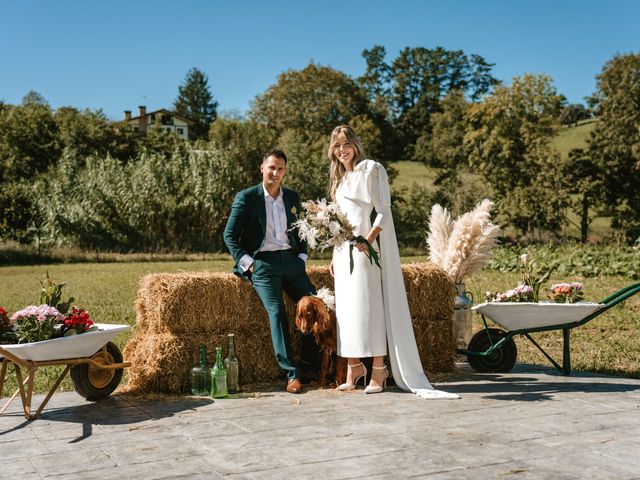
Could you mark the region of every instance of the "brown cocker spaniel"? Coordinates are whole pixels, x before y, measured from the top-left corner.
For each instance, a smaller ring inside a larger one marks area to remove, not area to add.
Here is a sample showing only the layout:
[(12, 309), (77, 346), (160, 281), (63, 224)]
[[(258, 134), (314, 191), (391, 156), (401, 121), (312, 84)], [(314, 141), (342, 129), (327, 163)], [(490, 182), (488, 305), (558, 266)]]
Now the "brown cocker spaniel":
[(336, 319), (335, 312), (327, 307), (321, 299), (315, 296), (305, 296), (300, 299), (297, 305), (296, 310), (295, 322), (298, 330), (304, 334), (313, 334), (316, 343), (321, 347), (323, 354), (319, 379), (321, 387), (327, 385), (327, 378), (330, 371), (332, 360), (335, 356), (335, 380), (338, 385), (346, 381), (346, 373), (347, 363), (345, 359), (336, 355), (337, 346), (336, 325)]

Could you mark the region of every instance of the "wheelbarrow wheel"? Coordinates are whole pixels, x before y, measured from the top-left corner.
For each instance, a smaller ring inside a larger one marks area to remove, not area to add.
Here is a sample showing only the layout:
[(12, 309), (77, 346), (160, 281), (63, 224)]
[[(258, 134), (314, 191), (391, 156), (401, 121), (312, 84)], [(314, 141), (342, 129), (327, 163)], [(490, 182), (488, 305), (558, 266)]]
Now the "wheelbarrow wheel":
[[(123, 375), (123, 369), (112, 369), (95, 367), (89, 364), (80, 364), (71, 368), (70, 375), (76, 392), (87, 400), (94, 401), (102, 399), (110, 395), (118, 387)], [(119, 348), (114, 343), (110, 342), (106, 344), (106, 351), (102, 349), (95, 353), (91, 358), (97, 363), (102, 364), (122, 363), (123, 358)]]
[[(488, 355), (467, 355), (469, 364), (476, 372), (483, 373), (505, 373), (510, 372), (515, 364), (517, 356), (517, 348), (513, 338), (509, 338), (498, 348), (494, 350)], [(492, 345), (496, 343), (507, 335), (504, 331), (497, 329), (486, 329), (476, 333), (472, 338), (469, 344), (468, 350), (475, 352), (484, 352), (490, 349)]]

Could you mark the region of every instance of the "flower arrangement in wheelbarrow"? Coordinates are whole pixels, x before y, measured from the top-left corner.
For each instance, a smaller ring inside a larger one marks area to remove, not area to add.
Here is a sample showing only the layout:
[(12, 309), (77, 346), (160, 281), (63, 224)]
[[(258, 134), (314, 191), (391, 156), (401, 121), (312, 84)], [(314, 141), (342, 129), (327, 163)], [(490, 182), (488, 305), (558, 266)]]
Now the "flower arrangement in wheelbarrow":
[(486, 292), (486, 302), (526, 302), (537, 303), (539, 300), (539, 292), (542, 285), (548, 281), (555, 267), (548, 267), (538, 266), (536, 262), (530, 258), (528, 254), (524, 254), (520, 256), (523, 271), (522, 276), (522, 281), (514, 288), (503, 293), (497, 292)]
[(570, 283), (563, 283), (553, 284), (550, 289), (549, 297), (557, 303), (576, 303), (584, 299), (584, 285), (578, 282), (572, 282)]
[[(539, 291), (543, 284), (548, 281), (550, 276), (554, 269), (553, 267), (538, 267), (535, 263), (526, 253), (521, 256), (521, 262), (523, 266), (523, 280), (519, 285), (512, 289), (502, 293), (496, 292), (486, 292), (486, 302), (526, 302), (537, 303), (539, 300)], [(549, 298), (558, 303), (576, 303), (582, 300), (584, 295), (584, 288), (583, 284), (576, 282), (568, 283), (564, 282), (551, 285)]]
[(67, 312), (74, 299), (71, 298), (65, 302), (61, 301), (64, 283), (60, 284), (51, 280), (47, 274), (45, 281), (41, 282), (42, 286), (40, 297), (40, 305), (30, 305), (16, 312), (10, 317), (4, 309), (0, 307), (0, 342), (5, 343), (31, 343), (66, 336), (85, 333), (96, 329), (87, 312), (74, 306), (68, 314)]

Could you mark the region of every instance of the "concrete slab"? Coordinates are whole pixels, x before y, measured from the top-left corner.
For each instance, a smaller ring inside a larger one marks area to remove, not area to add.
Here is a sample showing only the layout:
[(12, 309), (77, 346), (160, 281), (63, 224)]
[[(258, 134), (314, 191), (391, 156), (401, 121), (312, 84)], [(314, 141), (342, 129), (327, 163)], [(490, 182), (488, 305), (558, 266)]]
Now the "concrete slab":
[(460, 394), (461, 400), (426, 400), (392, 388), (378, 395), (328, 390), (307, 390), (301, 395), (291, 395), (272, 387), (258, 387), (238, 397), (218, 400), (194, 397), (146, 397), (114, 396), (97, 403), (87, 402), (75, 393), (56, 393), (39, 420), (25, 421), (18, 401), (0, 417), (0, 479), (28, 478), (85, 479), (159, 478), (294, 479), (413, 478), (520, 478), (525, 479), (640, 478), (640, 380), (581, 373), (568, 377), (560, 376), (555, 370), (520, 364), (510, 375), (476, 374), (464, 370), (437, 387)]

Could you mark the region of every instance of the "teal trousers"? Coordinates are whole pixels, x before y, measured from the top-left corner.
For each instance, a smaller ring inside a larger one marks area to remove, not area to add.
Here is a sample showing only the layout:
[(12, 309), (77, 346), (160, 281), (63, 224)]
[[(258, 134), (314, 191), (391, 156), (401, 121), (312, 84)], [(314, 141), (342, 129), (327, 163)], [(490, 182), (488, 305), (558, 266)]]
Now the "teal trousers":
[(295, 303), (303, 296), (316, 294), (316, 290), (307, 275), (305, 262), (292, 250), (271, 252), (260, 252), (255, 256), (251, 281), (268, 315), (273, 346), (277, 362), (285, 372), (288, 379), (299, 378), (300, 374), (299, 368), (292, 356), (289, 328), (289, 324), (286, 315), (283, 296), (284, 291)]

